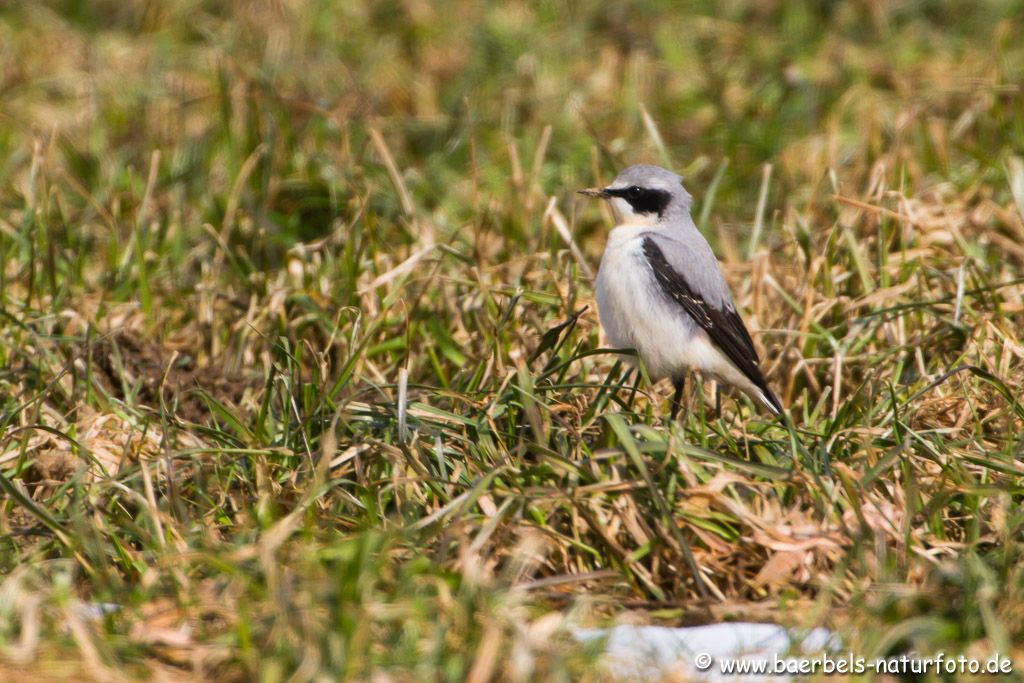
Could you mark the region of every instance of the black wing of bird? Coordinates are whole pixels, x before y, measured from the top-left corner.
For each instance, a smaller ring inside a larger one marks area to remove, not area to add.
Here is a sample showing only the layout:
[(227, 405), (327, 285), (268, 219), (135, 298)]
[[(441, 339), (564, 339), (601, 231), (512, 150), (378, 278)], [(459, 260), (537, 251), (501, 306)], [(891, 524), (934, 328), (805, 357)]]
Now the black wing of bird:
[(759, 366), (759, 358), (751, 338), (741, 318), (729, 303), (724, 308), (711, 305), (693, 289), (683, 274), (679, 273), (666, 259), (659, 245), (650, 236), (643, 240), (643, 249), (657, 281), (665, 294), (681, 306), (708, 335), (711, 340), (763, 394), (778, 414), (782, 412), (781, 403), (769, 387)]

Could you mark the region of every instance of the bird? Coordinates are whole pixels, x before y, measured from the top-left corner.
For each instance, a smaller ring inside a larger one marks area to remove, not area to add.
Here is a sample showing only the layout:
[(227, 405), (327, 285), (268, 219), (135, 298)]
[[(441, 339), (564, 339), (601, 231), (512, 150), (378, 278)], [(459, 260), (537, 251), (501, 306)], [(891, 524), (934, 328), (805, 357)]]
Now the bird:
[(637, 355), (652, 381), (670, 377), (675, 390), (669, 419), (674, 420), (680, 408), (687, 371), (693, 370), (744, 392), (774, 415), (782, 415), (782, 404), (765, 379), (753, 341), (737, 310), (716, 256), (691, 218), (692, 199), (678, 174), (659, 166), (640, 164), (627, 167), (606, 187), (580, 190), (580, 194), (609, 200), (618, 223), (609, 233), (594, 286), (600, 321), (610, 344), (617, 349), (634, 349), (636, 355), (625, 359), (633, 364)]

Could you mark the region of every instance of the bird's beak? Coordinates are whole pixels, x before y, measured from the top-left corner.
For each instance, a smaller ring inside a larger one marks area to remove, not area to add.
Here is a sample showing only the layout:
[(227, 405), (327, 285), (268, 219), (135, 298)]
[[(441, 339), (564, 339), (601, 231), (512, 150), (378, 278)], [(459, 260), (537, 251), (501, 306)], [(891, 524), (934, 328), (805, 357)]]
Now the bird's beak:
[(606, 199), (611, 196), (606, 189), (602, 188), (588, 188), (579, 190), (578, 193), (588, 196), (601, 198)]

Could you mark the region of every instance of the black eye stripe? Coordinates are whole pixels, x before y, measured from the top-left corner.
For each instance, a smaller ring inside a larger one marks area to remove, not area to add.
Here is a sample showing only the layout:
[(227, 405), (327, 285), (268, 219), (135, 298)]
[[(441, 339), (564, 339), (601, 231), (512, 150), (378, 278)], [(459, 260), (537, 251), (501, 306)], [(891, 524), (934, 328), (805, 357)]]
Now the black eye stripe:
[(641, 214), (656, 214), (662, 216), (671, 199), (671, 194), (664, 190), (644, 188), (633, 186), (623, 188), (606, 190), (609, 195), (622, 198), (630, 204), (634, 211)]

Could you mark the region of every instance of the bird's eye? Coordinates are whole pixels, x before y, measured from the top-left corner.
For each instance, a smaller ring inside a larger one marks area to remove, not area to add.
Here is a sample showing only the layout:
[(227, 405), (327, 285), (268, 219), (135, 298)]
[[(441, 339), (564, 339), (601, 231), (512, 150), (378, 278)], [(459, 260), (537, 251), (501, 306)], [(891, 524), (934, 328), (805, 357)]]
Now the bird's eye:
[(632, 199), (636, 199), (640, 197), (642, 193), (641, 188), (637, 186), (633, 186), (627, 189), (627, 196)]

